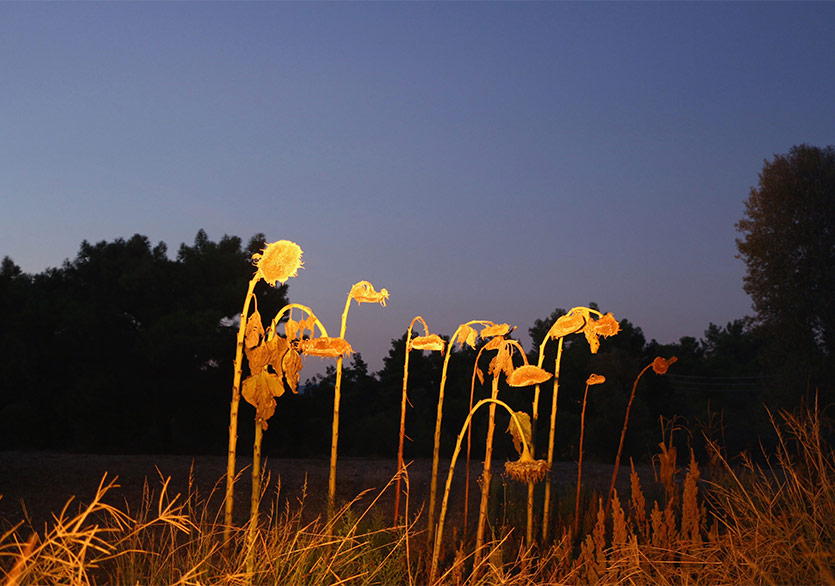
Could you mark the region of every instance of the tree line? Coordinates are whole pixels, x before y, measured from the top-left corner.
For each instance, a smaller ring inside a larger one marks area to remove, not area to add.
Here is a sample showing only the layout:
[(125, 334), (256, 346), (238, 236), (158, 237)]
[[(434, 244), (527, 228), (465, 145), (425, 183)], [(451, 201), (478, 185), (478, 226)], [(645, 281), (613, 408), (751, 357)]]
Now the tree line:
[[(215, 243), (200, 229), (191, 245), (182, 244), (172, 260), (163, 242), (154, 246), (142, 235), (93, 244), (85, 241), (73, 260), (35, 275), (26, 274), (7, 256), (0, 266), (0, 449), (54, 449), (99, 452), (225, 453), (233, 359), (243, 294), (254, 270), (250, 259), (266, 243), (263, 234), (255, 234), (245, 246), (238, 236), (224, 236)], [(745, 216), (738, 223), (738, 250), (747, 267), (744, 285), (757, 314), (721, 325), (709, 324), (702, 338), (685, 337), (670, 345), (646, 340), (641, 328), (616, 313), (621, 330), (593, 354), (581, 336), (567, 337), (561, 365), (557, 425), (557, 456), (575, 458), (584, 381), (594, 371), (608, 380), (588, 394), (584, 451), (591, 457), (612, 458), (635, 376), (657, 356), (679, 358), (665, 376), (643, 376), (632, 409), (623, 457), (654, 453), (663, 427), (697, 448), (708, 437), (735, 451), (756, 447), (771, 428), (768, 410), (789, 409), (817, 398), (823, 408), (833, 401), (835, 319), (835, 148), (801, 145), (766, 162), (745, 203)], [(393, 456), (397, 450), (406, 333), (393, 341), (381, 371), (372, 374), (360, 353), (345, 361), (342, 384), (341, 454), (360, 456)], [(280, 399), (263, 447), (265, 455), (323, 456), (328, 452), (335, 371), (331, 366), (324, 374), (307, 379), (298, 394), (287, 392)], [(407, 457), (430, 456), (443, 357), (438, 353), (410, 353)], [(441, 448), (448, 454), (468, 409), (471, 384), (477, 401), (490, 393), (472, 374), (479, 348), (451, 348)], [(262, 315), (273, 315), (288, 302), (286, 285), (275, 289), (261, 282), (255, 290)], [(528, 327), (533, 343), (531, 363), (550, 326), (567, 310), (559, 308)], [(503, 388), (500, 396), (516, 409), (530, 410), (531, 390)], [(238, 428), (244, 446), (251, 441), (251, 425)], [(541, 400), (540, 421), (548, 421), (550, 400)], [(547, 346), (543, 365), (553, 364), (556, 349)], [(476, 435), (486, 422), (474, 419)]]

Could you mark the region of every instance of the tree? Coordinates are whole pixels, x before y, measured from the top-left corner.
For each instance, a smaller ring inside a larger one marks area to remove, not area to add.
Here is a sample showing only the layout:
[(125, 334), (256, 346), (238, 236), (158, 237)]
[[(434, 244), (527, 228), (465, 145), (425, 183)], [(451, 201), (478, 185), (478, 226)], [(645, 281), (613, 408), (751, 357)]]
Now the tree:
[(802, 378), (809, 386), (822, 384), (827, 376), (832, 374), (831, 360), (835, 351), (835, 210), (835, 146), (822, 148), (805, 145), (793, 146), (787, 155), (776, 155), (772, 161), (765, 161), (757, 187), (752, 187), (745, 203), (745, 215), (735, 226), (744, 237), (736, 239), (739, 256), (746, 264), (747, 270), (744, 280), (744, 289), (752, 298), (757, 324), (763, 327), (773, 342), (772, 351), (780, 347), (780, 356), (772, 355), (769, 362), (791, 363), (795, 371), (802, 370)]

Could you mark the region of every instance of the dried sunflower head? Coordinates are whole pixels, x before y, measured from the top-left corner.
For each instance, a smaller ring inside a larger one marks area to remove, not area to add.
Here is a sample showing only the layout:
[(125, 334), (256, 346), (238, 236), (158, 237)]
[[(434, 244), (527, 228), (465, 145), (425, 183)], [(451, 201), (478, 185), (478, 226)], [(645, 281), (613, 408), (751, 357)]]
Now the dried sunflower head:
[(586, 319), (583, 313), (574, 311), (562, 316), (556, 320), (548, 332), (547, 336), (552, 339), (556, 339), (579, 331), (586, 324)]
[(389, 297), (388, 291), (384, 288), (377, 292), (369, 281), (360, 281), (353, 286), (349, 294), (350, 297), (356, 300), (358, 304), (365, 302), (366, 303), (379, 303), (383, 306), (386, 306), (386, 301)]
[(513, 387), (522, 387), (539, 384), (552, 378), (552, 374), (534, 365), (523, 365), (514, 370), (507, 379), (508, 384)]
[(545, 477), (550, 468), (546, 460), (534, 460), (530, 454), (526, 451), (522, 455), (518, 461), (507, 461), (505, 464), (505, 474), (511, 478), (520, 482), (527, 483), (531, 482), (536, 483), (541, 482)]
[(652, 364), (652, 368), (655, 373), (661, 375), (665, 374), (670, 366), (677, 361), (677, 356), (673, 356), (667, 360), (662, 357), (657, 357), (653, 360)]
[(590, 346), (590, 349), (593, 354), (597, 353), (600, 345), (599, 336), (608, 337), (615, 335), (619, 332), (619, 325), (611, 313), (607, 313), (596, 320), (588, 320), (583, 330), (583, 332)]
[(511, 327), (507, 324), (494, 324), (496, 325), (487, 326), (482, 329), (480, 333), (481, 337), (485, 339), (489, 337), (502, 336), (506, 335), (512, 331)]
[(337, 358), (340, 356), (351, 354), (353, 351), (349, 343), (345, 340), (341, 338), (325, 337), (318, 337), (320, 338), (304, 339), (299, 344), (299, 350), (306, 355), (316, 356), (326, 358)]
[(264, 279), (269, 285), (275, 287), (277, 283), (283, 283), (298, 274), (298, 269), (304, 265), (301, 260), (302, 250), (298, 245), (290, 241), (281, 240), (266, 245), (262, 252), (253, 254), (252, 259), (254, 264), (257, 268), (257, 275)]
[(591, 374), (585, 383), (590, 386), (594, 385), (601, 384), (606, 380), (604, 376), (596, 374)]
[(443, 339), (436, 334), (432, 334), (424, 336), (415, 336), (409, 343), (411, 349), (443, 352), (445, 344)]

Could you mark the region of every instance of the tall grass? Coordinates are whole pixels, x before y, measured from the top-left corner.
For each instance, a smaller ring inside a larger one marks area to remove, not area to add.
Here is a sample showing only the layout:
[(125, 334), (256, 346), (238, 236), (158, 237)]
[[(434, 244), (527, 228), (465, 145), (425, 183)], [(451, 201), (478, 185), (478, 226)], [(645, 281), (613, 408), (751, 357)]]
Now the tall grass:
[[(674, 499), (663, 486), (647, 491), (632, 467), (630, 496), (615, 493), (607, 510), (605, 493), (587, 495), (575, 534), (571, 511), (555, 523), (555, 539), (529, 549), (521, 531), (495, 523), (493, 538), (485, 543), (479, 564), (452, 535), (440, 550), (437, 584), (645, 583), (652, 584), (712, 583), (835, 584), (835, 455), (824, 439), (826, 422), (816, 405), (799, 413), (780, 412), (771, 419), (778, 438), (776, 452), (730, 462), (720, 455), (722, 467), (712, 479), (705, 480), (691, 451), (686, 469), (662, 471), (661, 478), (683, 477)], [(393, 483), (376, 494), (362, 493), (338, 511), (330, 522), (321, 517), (304, 522), (304, 492), (294, 506), (280, 503), (280, 484), (255, 531), (256, 539), (248, 546), (248, 526), (233, 529), (229, 559), (222, 555), (223, 512), (210, 497), (203, 497), (191, 482), (185, 495), (169, 493), (169, 479), (161, 477), (155, 490), (148, 485), (138, 511), (109, 503), (117, 480), (105, 476), (90, 503), (69, 502), (42, 527), (19, 523), (0, 534), (0, 583), (10, 586), (28, 584), (279, 584), (428, 584), (432, 553), (424, 548), (423, 523), (410, 508), (407, 474), (404, 524), (391, 524), (390, 504), (380, 500)], [(249, 572), (245, 566), (248, 554), (256, 561)], [(675, 460), (668, 458), (661, 463), (676, 468)], [(670, 452), (669, 435), (661, 452)]]

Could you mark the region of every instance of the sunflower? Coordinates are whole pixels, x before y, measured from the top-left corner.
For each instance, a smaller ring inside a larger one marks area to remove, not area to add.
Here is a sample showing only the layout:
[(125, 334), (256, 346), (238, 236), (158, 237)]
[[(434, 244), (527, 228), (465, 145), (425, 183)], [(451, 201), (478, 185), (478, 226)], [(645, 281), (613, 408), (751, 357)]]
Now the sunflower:
[(543, 369), (533, 365), (524, 365), (515, 369), (507, 379), (508, 384), (513, 387), (523, 387), (542, 383), (552, 378), (551, 374)]
[(384, 288), (377, 292), (369, 281), (360, 281), (353, 286), (349, 294), (350, 297), (356, 300), (358, 304), (364, 303), (379, 303), (383, 306), (386, 306), (386, 301), (389, 297), (389, 292)]
[(299, 268), (303, 266), (301, 259), (302, 251), (298, 245), (290, 241), (281, 240), (266, 245), (261, 253), (252, 254), (253, 263), (257, 268), (257, 275), (264, 279), (269, 285), (275, 287), (277, 283), (285, 283), (289, 278), (297, 276)]
[(590, 386), (604, 383), (606, 379), (603, 375), (591, 374), (585, 383)]
[(325, 337), (309, 339), (302, 340), (299, 344), (300, 351), (305, 354), (325, 358), (337, 358), (340, 356), (350, 354), (353, 352), (351, 345), (345, 340), (341, 338)]
[(410, 349), (444, 352), (444, 340), (436, 334), (431, 334), (424, 336), (416, 336), (410, 340)]
[(505, 474), (513, 479), (523, 483), (540, 483), (545, 477), (551, 466), (545, 460), (534, 460), (526, 450), (517, 461), (507, 461), (505, 464)]
[(654, 359), (652, 363), (652, 368), (655, 373), (661, 375), (665, 374), (670, 366), (677, 361), (677, 357), (673, 355), (670, 359), (665, 359), (659, 356)]

